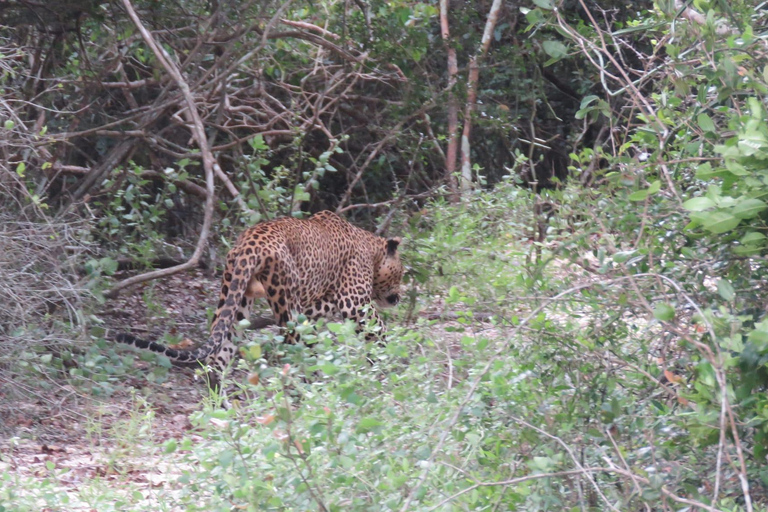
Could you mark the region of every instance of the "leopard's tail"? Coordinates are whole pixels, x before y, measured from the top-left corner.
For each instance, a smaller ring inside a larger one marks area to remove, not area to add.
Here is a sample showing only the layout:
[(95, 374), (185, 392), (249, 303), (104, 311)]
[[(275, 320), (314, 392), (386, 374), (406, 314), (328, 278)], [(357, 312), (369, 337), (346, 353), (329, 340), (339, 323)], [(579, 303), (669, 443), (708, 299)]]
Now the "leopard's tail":
[(126, 333), (117, 334), (114, 338), (118, 342), (164, 355), (170, 359), (172, 363), (178, 366), (197, 367), (207, 362), (222, 370), (231, 357), (231, 349), (223, 358), (220, 353), (223, 344), (231, 339), (231, 326), (241, 318), (236, 318), (236, 312), (246, 293), (251, 277), (263, 267), (262, 259), (257, 255), (253, 255), (252, 265), (247, 268), (236, 268), (235, 264), (243, 256), (241, 247), (234, 247), (227, 256), (227, 265), (220, 295), (220, 302), (212, 321), (210, 334), (206, 342), (196, 349), (174, 349), (153, 341), (148, 341)]
[(200, 347), (195, 349), (174, 349), (153, 341), (148, 341), (137, 337), (127, 333), (119, 333), (114, 337), (115, 341), (146, 350), (161, 354), (169, 358), (173, 364), (178, 366), (193, 367), (199, 367), (211, 354), (214, 348), (212, 344), (207, 343)]

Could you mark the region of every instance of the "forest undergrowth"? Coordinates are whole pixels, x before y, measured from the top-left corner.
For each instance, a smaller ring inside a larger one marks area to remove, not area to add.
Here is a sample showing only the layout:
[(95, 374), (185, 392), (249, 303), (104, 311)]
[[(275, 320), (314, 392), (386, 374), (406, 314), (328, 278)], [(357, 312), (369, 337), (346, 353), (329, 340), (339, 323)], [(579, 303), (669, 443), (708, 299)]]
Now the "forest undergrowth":
[[(703, 278), (701, 291), (689, 292), (670, 277), (652, 271), (628, 272), (645, 257), (611, 249), (621, 238), (571, 233), (567, 219), (551, 220), (544, 242), (536, 242), (533, 219), (537, 198), (508, 184), (460, 206), (433, 204), (404, 225), (409, 273), (404, 303), (388, 317), (389, 333), (387, 345), (365, 344), (349, 324), (302, 325), (302, 346), (281, 346), (273, 329), (243, 332), (241, 358), (229, 381), (231, 409), (222, 408), (219, 397), (207, 395), (194, 371), (173, 369), (163, 359), (136, 353), (103, 340), (95, 326), (69, 370), (69, 384), (50, 393), (61, 401), (56, 413), (49, 403), (26, 411), (27, 420), (44, 411), (51, 416), (26, 423), (14, 418), (15, 433), (4, 442), (2, 502), (6, 510), (205, 510), (474, 510), (625, 509), (641, 507), (681, 509), (687, 503), (719, 510), (740, 510), (743, 505), (740, 460), (747, 466), (750, 498), (763, 503), (762, 472), (719, 431), (718, 373), (701, 338), (709, 313), (700, 304), (702, 294), (723, 294), (723, 285)], [(145, 309), (127, 321), (143, 320), (150, 329), (177, 331), (176, 342), (206, 321), (200, 314), (185, 321), (184, 311), (168, 304), (206, 300), (202, 288), (216, 289), (215, 279), (202, 275), (147, 287), (130, 308)], [(36, 355), (41, 378), (58, 365)], [(754, 429), (739, 425), (746, 444), (754, 443)], [(717, 486), (718, 503), (705, 504)], [(435, 268), (425, 280), (418, 270)], [(177, 289), (187, 284), (196, 296)]]

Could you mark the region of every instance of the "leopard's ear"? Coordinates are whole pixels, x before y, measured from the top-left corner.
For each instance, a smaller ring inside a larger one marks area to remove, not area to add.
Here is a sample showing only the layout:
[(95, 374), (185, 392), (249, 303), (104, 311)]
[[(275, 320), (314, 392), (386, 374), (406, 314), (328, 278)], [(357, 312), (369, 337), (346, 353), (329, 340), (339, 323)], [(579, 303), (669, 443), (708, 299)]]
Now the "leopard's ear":
[(394, 256), (398, 247), (402, 241), (400, 237), (396, 237), (387, 239), (387, 256)]

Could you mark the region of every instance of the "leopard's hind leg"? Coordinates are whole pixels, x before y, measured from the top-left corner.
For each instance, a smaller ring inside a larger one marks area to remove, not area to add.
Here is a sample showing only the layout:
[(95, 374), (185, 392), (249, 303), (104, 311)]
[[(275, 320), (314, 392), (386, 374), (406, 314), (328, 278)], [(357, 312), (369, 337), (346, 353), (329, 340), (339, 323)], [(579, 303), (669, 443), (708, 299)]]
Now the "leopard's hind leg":
[(261, 281), (265, 291), (267, 300), (279, 326), (283, 328), (286, 343), (295, 343), (299, 342), (299, 336), (295, 333), (285, 329), (288, 323), (295, 319), (296, 312), (304, 312), (299, 296), (295, 292), (299, 279), (293, 258), (288, 250), (284, 249), (274, 256), (265, 258), (262, 273), (263, 277)]

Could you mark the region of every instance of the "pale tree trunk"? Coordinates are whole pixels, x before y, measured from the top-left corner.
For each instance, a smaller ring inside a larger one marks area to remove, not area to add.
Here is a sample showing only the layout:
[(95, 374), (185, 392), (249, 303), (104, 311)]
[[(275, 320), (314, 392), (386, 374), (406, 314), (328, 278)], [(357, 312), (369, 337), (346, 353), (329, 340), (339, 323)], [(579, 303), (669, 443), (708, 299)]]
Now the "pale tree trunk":
[(457, 81), (458, 69), (456, 51), (450, 44), (450, 35), (448, 19), (449, 0), (439, 0), (440, 12), (441, 34), (446, 47), (449, 82), (448, 87), (448, 143), (446, 155), (445, 179), (450, 191), (451, 200), (455, 202), (459, 199), (459, 193), (455, 175), (458, 150), (458, 105), (453, 88)]
[[(497, 22), (501, 5), (501, 0), (494, 0), (488, 15), (479, 51), (470, 60), (467, 87), (468, 94), (464, 112), (464, 125), (461, 140), (461, 193), (464, 194), (472, 188), (472, 172), (470, 156), (470, 139), (472, 115), (475, 109), (477, 94), (477, 86), (479, 79), (479, 63), (485, 56), (489, 48), (493, 31)], [(450, 130), (450, 118), (449, 120), (449, 132)]]

